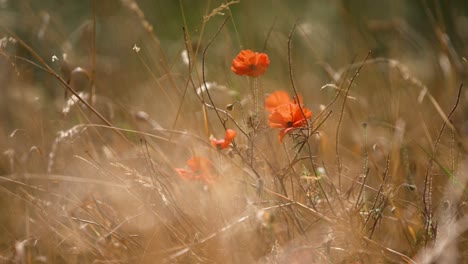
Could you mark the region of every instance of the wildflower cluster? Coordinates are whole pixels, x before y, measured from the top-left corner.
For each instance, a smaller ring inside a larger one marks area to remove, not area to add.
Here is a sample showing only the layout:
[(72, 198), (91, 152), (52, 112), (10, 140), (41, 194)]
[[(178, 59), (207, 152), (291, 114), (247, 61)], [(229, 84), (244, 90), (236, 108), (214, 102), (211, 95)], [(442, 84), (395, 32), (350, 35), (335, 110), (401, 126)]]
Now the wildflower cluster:
[[(265, 105), (266, 110), (270, 113), (268, 117), (268, 123), (271, 128), (276, 128), (281, 129), (278, 136), (281, 144), (285, 135), (295, 129), (307, 126), (307, 120), (311, 118), (312, 112), (304, 106), (301, 97), (291, 99), (288, 93), (284, 91), (276, 91), (266, 98)], [(232, 63), (231, 69), (236, 75), (247, 76), (256, 78), (264, 74), (269, 66), (270, 60), (267, 54), (263, 53), (255, 52), (251, 50), (242, 50), (235, 58)], [(177, 168), (175, 169), (181, 178), (188, 180), (200, 180), (206, 184), (212, 184), (214, 181), (214, 169), (212, 161), (209, 158), (194, 156), (186, 162), (189, 169)], [(218, 139), (212, 136), (210, 138), (211, 145), (218, 150), (228, 149), (237, 134), (235, 130), (231, 129), (226, 129), (224, 139)]]

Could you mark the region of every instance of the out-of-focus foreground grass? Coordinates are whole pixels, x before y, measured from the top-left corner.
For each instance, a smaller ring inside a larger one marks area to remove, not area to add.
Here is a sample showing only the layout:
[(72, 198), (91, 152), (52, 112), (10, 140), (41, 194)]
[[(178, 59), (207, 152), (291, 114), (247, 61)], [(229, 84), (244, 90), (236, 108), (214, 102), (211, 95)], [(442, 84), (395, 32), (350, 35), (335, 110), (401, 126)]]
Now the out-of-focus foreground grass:
[[(285, 1), (269, 0), (213, 1), (119, 0), (73, 1), (53, 0), (1, 0), (0, 5), (0, 201), (0, 263), (388, 263), (461, 263), (468, 260), (468, 218), (466, 214), (468, 169), (468, 94), (462, 83), (467, 82), (468, 26), (468, 4), (463, 1), (422, 0), (352, 1)], [(263, 106), (265, 97), (277, 90), (301, 94), (305, 106), (313, 112), (307, 127), (290, 132), (280, 145), (277, 130), (270, 127)], [(230, 69), (233, 59), (243, 48), (268, 53), (271, 63), (265, 74), (257, 78), (237, 76)], [(214, 182), (205, 186), (204, 181), (181, 179), (175, 168), (187, 168), (186, 161), (195, 156), (211, 160)], [(226, 127), (238, 132), (231, 148), (219, 150), (210, 145), (210, 136), (222, 139)]]

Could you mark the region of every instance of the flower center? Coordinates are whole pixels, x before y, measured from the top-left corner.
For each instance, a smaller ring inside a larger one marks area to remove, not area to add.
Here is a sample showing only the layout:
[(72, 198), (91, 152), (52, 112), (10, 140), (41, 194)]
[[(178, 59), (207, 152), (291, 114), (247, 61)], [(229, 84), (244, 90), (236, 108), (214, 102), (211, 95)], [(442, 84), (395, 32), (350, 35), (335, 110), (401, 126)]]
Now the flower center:
[(292, 127), (293, 126), (293, 122), (292, 121), (288, 121), (286, 125), (288, 126), (286, 127)]

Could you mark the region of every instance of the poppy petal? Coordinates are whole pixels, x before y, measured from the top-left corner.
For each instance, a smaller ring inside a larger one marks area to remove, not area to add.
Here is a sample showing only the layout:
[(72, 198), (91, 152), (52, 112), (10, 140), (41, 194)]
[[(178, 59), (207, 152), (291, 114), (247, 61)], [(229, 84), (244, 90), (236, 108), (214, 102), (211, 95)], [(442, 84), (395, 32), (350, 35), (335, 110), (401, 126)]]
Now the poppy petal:
[(283, 115), (286, 113), (282, 112), (276, 111), (272, 113), (269, 116), (268, 120), (270, 127), (275, 128), (286, 128), (289, 119), (288, 116)]
[(176, 168), (175, 170), (181, 178), (188, 180), (190, 180), (195, 179), (195, 176), (193, 172), (185, 169), (180, 168)]
[(294, 129), (295, 128), (291, 127), (289, 128), (288, 128), (280, 130), (279, 135), (278, 133), (279, 140), (282, 145), (284, 137), (284, 136)]
[(231, 129), (227, 129), (226, 132), (225, 136), (225, 140), (230, 142), (235, 138), (237, 134), (236, 131), (235, 131)]
[(302, 113), (301, 111), (301, 107), (300, 109), (298, 105), (297, 108), (294, 114), (293, 120), (293, 126), (296, 127), (301, 127), (306, 125), (307, 124), (306, 119), (308, 119), (312, 116), (312, 112), (308, 109), (306, 107), (302, 106)]
[(230, 145), (232, 141), (236, 136), (237, 135), (236, 131), (235, 131), (231, 129), (227, 129), (225, 135), (224, 139), (222, 139), (210, 138), (210, 141), (213, 146), (218, 149), (222, 149), (229, 148)]
[(214, 145), (212, 146), (218, 149), (221, 149), (225, 142), (225, 140), (224, 139), (220, 139), (212, 138), (210, 140), (212, 145)]
[(283, 91), (276, 91), (266, 98), (265, 103), (265, 107), (267, 111), (271, 112), (277, 107), (281, 105), (289, 103), (291, 99), (290, 98), (287, 92)]

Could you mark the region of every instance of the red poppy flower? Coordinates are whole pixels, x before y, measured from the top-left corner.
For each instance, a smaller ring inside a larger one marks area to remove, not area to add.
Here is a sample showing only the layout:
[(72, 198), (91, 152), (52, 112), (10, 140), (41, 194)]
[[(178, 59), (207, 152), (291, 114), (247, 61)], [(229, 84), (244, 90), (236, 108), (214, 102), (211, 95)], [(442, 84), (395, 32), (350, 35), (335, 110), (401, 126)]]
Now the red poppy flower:
[[(287, 103), (278, 106), (274, 108), (268, 118), (269, 125), (273, 128), (281, 128), (279, 135), (279, 139), (282, 144), (284, 136), (291, 131), (296, 128), (303, 127), (307, 125), (306, 119), (308, 119), (312, 116), (312, 112), (310, 110), (303, 106), (300, 108), (298, 104), (294, 103)], [(300, 111), (302, 107), (302, 112)]]
[(175, 170), (181, 178), (188, 180), (202, 180), (205, 184), (209, 184), (213, 183), (214, 179), (213, 174), (214, 168), (211, 160), (207, 158), (194, 156), (186, 162), (190, 170), (180, 168), (176, 168)]
[(232, 141), (235, 137), (236, 136), (236, 132), (235, 131), (231, 129), (227, 129), (225, 135), (224, 139), (220, 139), (212, 138), (210, 140), (212, 145), (218, 149), (224, 149), (229, 148), (229, 146)]
[(233, 61), (231, 69), (235, 74), (240, 75), (245, 75), (253, 77), (257, 77), (264, 74), (270, 63), (268, 55), (264, 53), (253, 52), (252, 50), (242, 50)]

